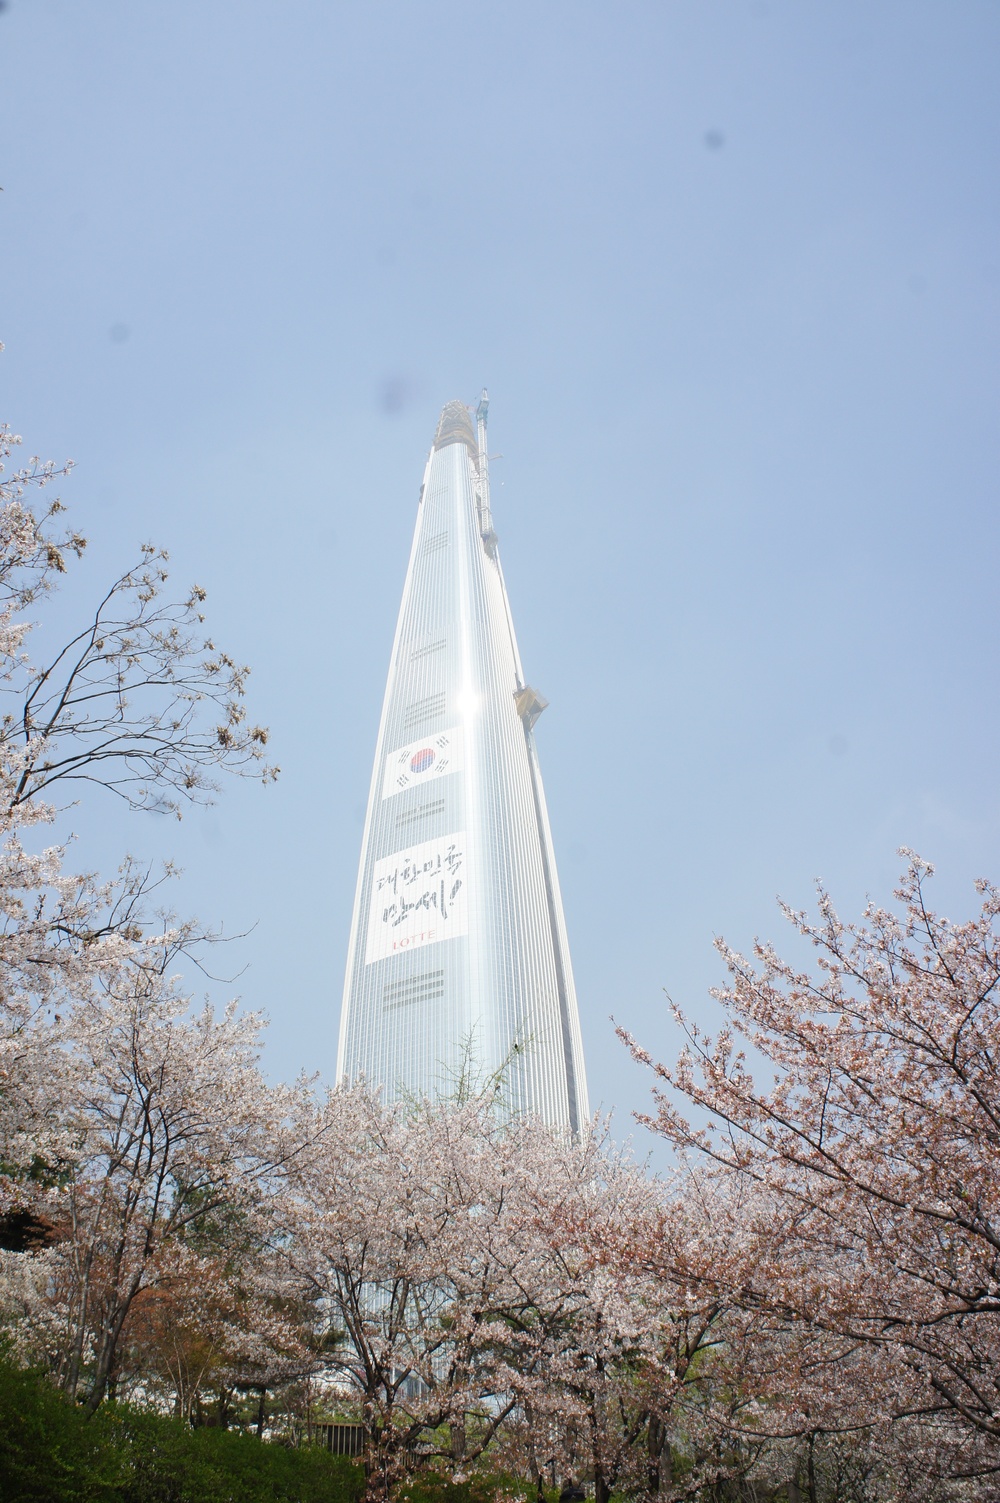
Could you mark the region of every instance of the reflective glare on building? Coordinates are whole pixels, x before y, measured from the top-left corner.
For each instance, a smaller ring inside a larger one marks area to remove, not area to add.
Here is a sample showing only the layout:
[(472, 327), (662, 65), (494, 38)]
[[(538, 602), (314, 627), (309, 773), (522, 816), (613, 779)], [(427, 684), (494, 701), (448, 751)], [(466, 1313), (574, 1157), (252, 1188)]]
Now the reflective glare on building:
[(549, 1123), (579, 1131), (589, 1114), (576, 996), (533, 728), (547, 702), (524, 680), (491, 518), (486, 457), (486, 392), (477, 408), (477, 434), (465, 404), (453, 401), (444, 407), (424, 476), (380, 723), (352, 923), (340, 1031), (338, 1078), (381, 1084), (388, 1099), (449, 1094), (499, 1078), (508, 1111), (538, 1114)]

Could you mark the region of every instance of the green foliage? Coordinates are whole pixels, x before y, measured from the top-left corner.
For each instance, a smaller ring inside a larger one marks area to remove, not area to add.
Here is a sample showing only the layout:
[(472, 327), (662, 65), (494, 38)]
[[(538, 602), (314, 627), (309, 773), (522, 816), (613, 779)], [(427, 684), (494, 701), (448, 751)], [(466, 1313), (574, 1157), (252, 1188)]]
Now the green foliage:
[(294, 1450), (241, 1433), (205, 1428), (194, 1430), (179, 1421), (149, 1411), (109, 1405), (90, 1418), (41, 1377), (0, 1362), (0, 1496), (4, 1503), (356, 1503), (364, 1484), (360, 1466), (315, 1447)]
[(119, 1471), (118, 1458), (107, 1442), (104, 1427), (99, 1421), (88, 1421), (83, 1410), (66, 1400), (44, 1377), (20, 1370), (4, 1361), (0, 1365), (0, 1495), (6, 1503), (107, 1503), (117, 1503), (124, 1495), (114, 1487)]
[(115, 1449), (124, 1468), (119, 1495), (123, 1503), (270, 1503), (274, 1500), (293, 1500), (297, 1503), (356, 1503), (362, 1487), (362, 1469), (344, 1458), (334, 1457), (314, 1446), (295, 1450), (232, 1431), (204, 1428), (196, 1430), (146, 1411), (124, 1410), (110, 1412), (106, 1421), (117, 1428)]

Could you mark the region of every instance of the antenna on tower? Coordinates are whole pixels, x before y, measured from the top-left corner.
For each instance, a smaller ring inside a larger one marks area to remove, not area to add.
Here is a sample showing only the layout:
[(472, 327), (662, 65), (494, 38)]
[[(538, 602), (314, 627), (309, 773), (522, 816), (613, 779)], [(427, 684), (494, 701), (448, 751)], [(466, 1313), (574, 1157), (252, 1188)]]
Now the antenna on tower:
[(480, 531), (488, 553), (495, 558), (497, 546), (497, 539), (492, 522), (490, 503), (487, 442), (487, 421), (489, 402), (487, 390), (483, 388), (476, 410), (478, 445), (479, 495), (479, 515)]

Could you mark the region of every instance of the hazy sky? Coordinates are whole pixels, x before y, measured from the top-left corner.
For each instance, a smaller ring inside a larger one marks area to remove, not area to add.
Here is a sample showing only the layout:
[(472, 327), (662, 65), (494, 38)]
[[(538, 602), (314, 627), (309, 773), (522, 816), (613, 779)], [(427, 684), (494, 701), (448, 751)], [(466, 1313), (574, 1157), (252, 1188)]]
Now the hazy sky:
[(934, 897), (955, 918), (972, 910), (976, 875), (999, 877), (997, 564), (1000, 10), (994, 0), (671, 0), (486, 4), (7, 0), (0, 15), (0, 312), (2, 411), (35, 452), (78, 461), (63, 495), (93, 546), (62, 597), (67, 621), (147, 537), (170, 547), (178, 585), (203, 584), (216, 639), (253, 665), (251, 711), (270, 724), (283, 775), (277, 788), (230, 787), (217, 809), (175, 822), (122, 815), (109, 799), (75, 811), (76, 863), (112, 867), (122, 852), (174, 855), (185, 870), (178, 906), (251, 933), (226, 958), (246, 1002), (270, 1013), (269, 1069), (333, 1071), (346, 945), (371, 759), (422, 468), (442, 403), (490, 388), (495, 520), (527, 677), (552, 702), (537, 730), (580, 995), (592, 1102), (616, 1107), (621, 1132), (648, 1085), (611, 1036), (611, 1012), (662, 1054), (676, 1047), (663, 988), (708, 1023), (722, 970), (711, 940), (783, 936), (774, 895), (805, 906), (822, 876), (846, 915), (890, 894), (903, 843), (939, 864)]

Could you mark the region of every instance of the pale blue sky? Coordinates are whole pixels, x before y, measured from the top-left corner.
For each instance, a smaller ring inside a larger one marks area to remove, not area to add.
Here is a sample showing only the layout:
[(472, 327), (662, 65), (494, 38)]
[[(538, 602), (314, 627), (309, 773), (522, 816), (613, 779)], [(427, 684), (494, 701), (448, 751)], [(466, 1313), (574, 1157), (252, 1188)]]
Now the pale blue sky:
[(821, 875), (846, 913), (890, 892), (903, 842), (939, 864), (939, 906), (970, 912), (974, 876), (998, 876), (997, 418), (1000, 9), (970, 0), (663, 0), (640, 3), (130, 3), (112, 0), (8, 0), (0, 17), (0, 313), (2, 409), (33, 450), (78, 461), (64, 496), (93, 547), (63, 596), (67, 618), (149, 536), (171, 548), (179, 584), (203, 583), (216, 638), (253, 665), (253, 713), (270, 723), (284, 774), (276, 789), (230, 788), (218, 808), (175, 825), (92, 805), (75, 816), (80, 863), (111, 865), (122, 850), (175, 855), (185, 869), (178, 904), (252, 934), (238, 946), (242, 997), (271, 1013), (270, 1069), (332, 1071), (350, 910), (378, 714), (425, 454), (443, 401), (490, 387), (496, 521), (527, 676), (552, 702), (537, 730), (576, 967), (593, 1102), (617, 1106), (621, 1131), (647, 1086), (610, 1035), (610, 1012), (664, 1053), (674, 1047), (662, 987), (707, 1021), (720, 968), (711, 937), (781, 936), (775, 893), (802, 906)]

